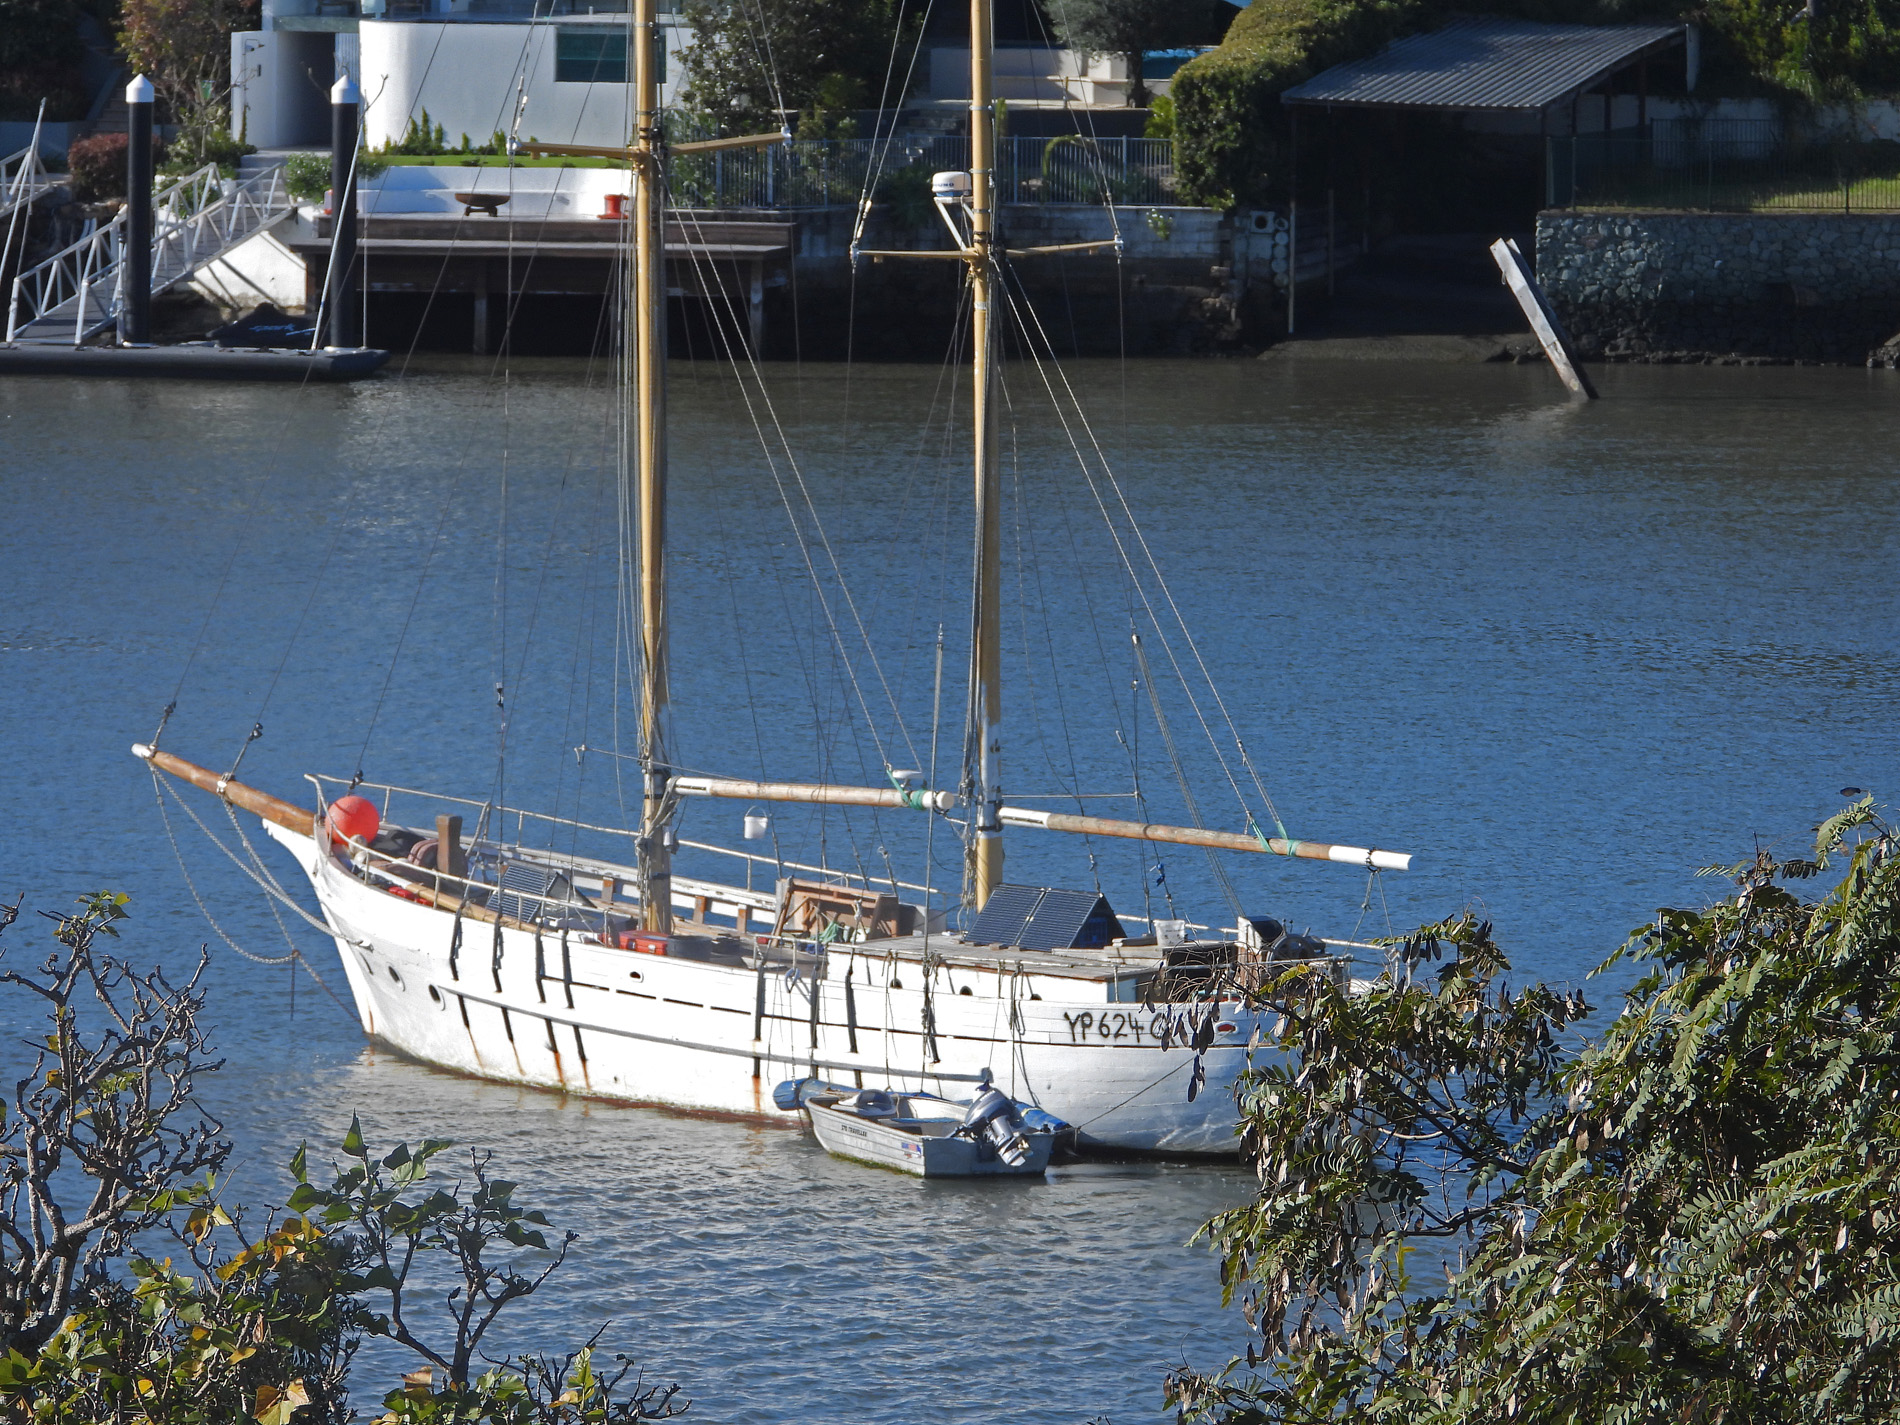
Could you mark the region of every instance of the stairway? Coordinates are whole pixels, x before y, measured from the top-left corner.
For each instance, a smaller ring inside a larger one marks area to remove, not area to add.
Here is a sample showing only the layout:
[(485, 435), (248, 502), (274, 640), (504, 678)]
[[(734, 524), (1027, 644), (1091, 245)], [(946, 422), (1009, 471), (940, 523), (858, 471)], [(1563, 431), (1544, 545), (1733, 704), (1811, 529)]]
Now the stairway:
[[(271, 167), (253, 177), (227, 183), (212, 164), (195, 173), (164, 185), (156, 191), (150, 292), (155, 296), (188, 279), (193, 273), (243, 242), (288, 217), (293, 209), (283, 185), (281, 167)], [(125, 213), (18, 277), (7, 317), (13, 343), (32, 345), (79, 345), (111, 328), (118, 319)]]

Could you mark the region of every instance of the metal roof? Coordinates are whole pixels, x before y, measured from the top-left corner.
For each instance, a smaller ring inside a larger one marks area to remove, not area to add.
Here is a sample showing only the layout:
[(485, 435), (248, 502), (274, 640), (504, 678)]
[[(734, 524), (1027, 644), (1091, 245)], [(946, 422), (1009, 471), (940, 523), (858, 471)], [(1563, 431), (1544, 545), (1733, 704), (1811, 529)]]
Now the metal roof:
[(1397, 40), (1376, 56), (1337, 65), (1284, 92), (1281, 101), (1288, 104), (1471, 110), (1536, 110), (1571, 96), (1643, 56), (1683, 42), (1686, 27), (1680, 24), (1595, 27), (1493, 19), (1465, 19), (1430, 33)]

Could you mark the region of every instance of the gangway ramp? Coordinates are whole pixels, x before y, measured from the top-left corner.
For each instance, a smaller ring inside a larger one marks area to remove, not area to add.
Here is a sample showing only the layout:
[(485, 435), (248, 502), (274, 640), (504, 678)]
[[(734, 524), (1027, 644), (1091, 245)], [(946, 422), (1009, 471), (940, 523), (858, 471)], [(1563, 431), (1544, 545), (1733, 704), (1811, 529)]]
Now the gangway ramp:
[[(286, 189), (281, 165), (238, 181), (224, 179), (216, 163), (158, 187), (154, 192), (151, 294), (164, 293), (243, 242), (288, 218), (295, 211)], [(124, 305), (124, 246), (128, 216), (124, 211), (13, 281), (5, 338), (8, 344), (78, 346), (114, 326)]]

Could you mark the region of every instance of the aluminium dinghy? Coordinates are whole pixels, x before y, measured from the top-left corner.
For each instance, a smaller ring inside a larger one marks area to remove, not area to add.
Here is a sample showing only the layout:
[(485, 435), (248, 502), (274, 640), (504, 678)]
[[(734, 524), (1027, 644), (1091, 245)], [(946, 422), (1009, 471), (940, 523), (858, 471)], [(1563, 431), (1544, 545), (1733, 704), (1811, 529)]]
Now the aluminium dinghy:
[(927, 1093), (903, 1093), (877, 1088), (858, 1089), (809, 1079), (780, 1083), (773, 1099), (785, 1111), (804, 1111), (819, 1143), (833, 1156), (929, 1178), (1040, 1175), (1047, 1169), (1058, 1135), (1068, 1131), (1068, 1125), (1037, 1108), (1012, 1100), (985, 1080), (971, 1099), (962, 1102)]

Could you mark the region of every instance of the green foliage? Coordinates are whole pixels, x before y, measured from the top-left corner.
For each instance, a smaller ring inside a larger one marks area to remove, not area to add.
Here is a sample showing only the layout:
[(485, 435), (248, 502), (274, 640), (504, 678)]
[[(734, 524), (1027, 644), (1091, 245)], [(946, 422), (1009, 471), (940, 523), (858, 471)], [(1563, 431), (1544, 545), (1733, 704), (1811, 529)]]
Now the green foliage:
[(205, 151), (229, 133), (230, 34), (257, 27), (259, 0), (120, 0), (119, 46), (129, 65), (152, 80), (164, 117), (179, 128), (174, 146), (189, 152)]
[[(75, 200), (81, 202), (95, 202), (126, 196), (128, 136), (120, 133), (92, 135), (72, 142), (68, 152), (68, 168)], [(153, 145), (155, 163), (163, 162), (164, 148), (155, 137)]]
[[(297, 152), (287, 156), (285, 163), (285, 177), (286, 187), (291, 196), (303, 201), (313, 201), (322, 197), (331, 187), (331, 155), (319, 152)], [(388, 160), (371, 151), (363, 150), (358, 153), (356, 165), (358, 181), (372, 180), (390, 167)]]
[(1757, 89), (1810, 101), (1852, 101), (1868, 93), (1890, 93), (1900, 88), (1900, 5), (1893, 0), (1839, 0), (1818, 4), (1811, 20), (1805, 4), (1786, 0), (1711, 0), (1704, 11), (1706, 72), (1716, 91)]
[[(382, 154), (416, 156), (435, 156), (449, 153), (444, 126), (439, 123), (433, 123), (425, 107), (419, 115), (411, 117), (403, 137), (399, 140), (385, 142), (377, 151)], [(468, 142), (463, 134), (463, 144)]]
[(925, 226), (932, 221), (934, 206), (931, 184), (932, 176), (929, 166), (921, 161), (903, 167), (886, 170), (878, 183), (875, 196), (878, 201), (887, 204), (893, 220), (899, 228), (912, 229)]
[(85, 50), (79, 31), (81, 9), (70, 0), (0, 0), (0, 120), (32, 120), (38, 115), (41, 99), (47, 100), (46, 117), (51, 122), (84, 117), (89, 103), (80, 68)]
[(296, 152), (287, 156), (285, 163), (285, 181), (287, 190), (292, 197), (305, 201), (318, 200), (330, 186), (331, 164), (329, 154), (309, 152)]
[[(126, 915), (126, 897), (103, 892), (83, 899), (80, 914), (55, 918), (60, 951), (33, 973), (0, 973), (0, 985), (43, 1003), (51, 1029), (16, 1084), (0, 1134), (0, 1419), (25, 1425), (233, 1425), (337, 1425), (360, 1417), (349, 1404), (350, 1364), (366, 1336), (404, 1345), (423, 1365), (383, 1400), (385, 1425), (624, 1425), (683, 1413), (676, 1386), (648, 1386), (623, 1357), (602, 1371), (595, 1338), (564, 1358), (493, 1358), (482, 1351), (501, 1311), (540, 1288), (565, 1259), (572, 1233), (551, 1245), (546, 1215), (515, 1203), (516, 1184), (491, 1177), (487, 1155), (473, 1154), (453, 1177), (436, 1164), (446, 1142), (372, 1152), (354, 1120), (331, 1172), (313, 1176), (305, 1149), (292, 1157), (288, 1202), (252, 1227), (246, 1210), (228, 1204), (218, 1172), (231, 1148), (195, 1108), (195, 1077), (214, 1068), (198, 1025), (197, 976), (180, 990), (95, 951)], [(0, 933), (17, 920), (18, 904), (0, 907)], [(98, 1023), (88, 1033), (82, 1001)]]
[(1288, 146), (1288, 119), (1279, 98), (1283, 91), (1335, 63), (1375, 52), (1394, 37), (1425, 27), (1430, 0), (1254, 0), (1235, 19), (1220, 47), (1185, 64), (1174, 77), (1178, 193), (1182, 202), (1226, 209), (1264, 196), (1275, 183), (1283, 185)]
[(166, 160), (160, 171), (168, 175), (182, 175), (195, 171), (208, 163), (217, 163), (223, 175), (228, 178), (236, 177), (240, 158), (256, 151), (255, 147), (230, 135), (226, 117), (220, 108), (208, 125), (181, 132), (169, 147)]
[[(790, 113), (798, 115), (798, 133), (810, 137), (851, 137), (835, 130), (844, 113), (876, 105), (884, 94), (894, 39), (901, 59), (916, 38), (925, 8), (899, 0), (685, 0), (681, 10), (693, 33), (692, 45), (681, 56), (684, 67), (683, 103), (733, 132), (777, 129)], [(895, 105), (905, 96), (892, 92), (887, 99)], [(892, 84), (904, 78), (901, 61)]]
[(1056, 33), (1066, 47), (1091, 54), (1121, 56), (1128, 62), (1130, 81), (1126, 103), (1139, 107), (1147, 106), (1150, 97), (1142, 76), (1142, 61), (1146, 53), (1202, 43), (1209, 38), (1211, 6), (1179, 0), (1062, 0), (1050, 10)]
[(1144, 124), (1143, 137), (1154, 139), (1173, 139), (1176, 135), (1176, 109), (1172, 96), (1162, 95), (1154, 98), (1149, 107), (1149, 114)]
[[(1647, 969), (1599, 1041), (1567, 1044), (1580, 996), (1501, 985), (1506, 965), (1486, 927), (1467, 918), (1426, 929), (1403, 945), (1404, 976), (1356, 998), (1297, 968), (1262, 992), (1287, 1018), (1280, 1044), (1298, 1067), (1262, 1066), (1246, 1079), (1242, 1109), (1261, 1169), (1258, 1199), (1211, 1222), (1228, 1294), (1244, 1301), (1259, 1338), (1220, 1378), (1178, 1372), (1169, 1389), (1189, 1419), (1238, 1421), (1889, 1422), (1900, 1413), (1900, 842), (1864, 800), (1820, 828), (1814, 859), (1777, 863), (1764, 854), (1734, 869), (1739, 894), (1707, 910), (1664, 909), (1605, 964), (1634, 959)], [(1826, 871), (1845, 854), (1845, 877), (1819, 901), (1802, 901), (1790, 886)], [(1445, 1275), (1430, 1283), (1412, 1264), (1429, 1253)]]

